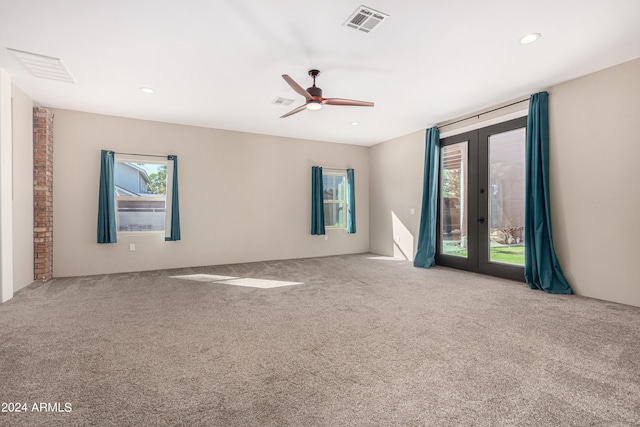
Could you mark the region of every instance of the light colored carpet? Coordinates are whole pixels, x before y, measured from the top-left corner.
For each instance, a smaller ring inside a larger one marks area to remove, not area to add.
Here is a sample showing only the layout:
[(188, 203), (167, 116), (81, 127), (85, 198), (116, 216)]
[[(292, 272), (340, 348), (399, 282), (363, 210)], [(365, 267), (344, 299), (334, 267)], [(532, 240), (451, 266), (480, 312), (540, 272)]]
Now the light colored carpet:
[[(31, 285), (0, 306), (0, 402), (22, 402), (71, 403), (69, 413), (0, 413), (0, 425), (381, 426), (529, 425), (533, 426), (640, 425), (640, 308), (573, 296), (556, 296), (530, 290), (523, 284), (438, 267), (428, 270), (366, 254), (61, 279)], [(170, 277), (194, 274), (298, 282), (303, 284), (265, 289)]]

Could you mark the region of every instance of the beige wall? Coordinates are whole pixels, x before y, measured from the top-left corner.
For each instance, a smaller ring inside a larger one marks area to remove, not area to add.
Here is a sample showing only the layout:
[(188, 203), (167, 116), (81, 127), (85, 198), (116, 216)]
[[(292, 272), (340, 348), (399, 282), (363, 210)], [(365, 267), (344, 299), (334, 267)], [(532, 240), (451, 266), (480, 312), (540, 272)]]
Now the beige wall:
[[(640, 132), (640, 63), (639, 59), (550, 88), (550, 185), (554, 242), (560, 263), (575, 292), (585, 296), (640, 306), (640, 292), (636, 248), (640, 238), (639, 216), (640, 208), (640, 184), (635, 167), (640, 154), (638, 139)], [(398, 255), (392, 227), (392, 213), (396, 213), (409, 235), (418, 237), (424, 150), (424, 132), (417, 132), (370, 147), (371, 181), (371, 218), (370, 251), (385, 255)], [(407, 216), (407, 208), (417, 207), (416, 216)]]
[(370, 190), (371, 194), (370, 217), (371, 222), (370, 243), (370, 252), (412, 260), (415, 254), (420, 219), (422, 195), (424, 152), (426, 131), (419, 131), (393, 140), (370, 147)]
[[(54, 277), (220, 264), (365, 252), (369, 250), (369, 171), (367, 147), (328, 143), (202, 128), (54, 109)], [(176, 154), (179, 158), (179, 183), (182, 241), (166, 242), (159, 236), (137, 236), (119, 237), (118, 244), (100, 245), (96, 243), (97, 206), (101, 149), (144, 154)], [(328, 238), (310, 235), (310, 179), (312, 165), (355, 168), (357, 215), (357, 233), (349, 236), (344, 230), (328, 230)], [(129, 252), (129, 243), (136, 243), (136, 252)]]
[(550, 165), (553, 227), (555, 247), (566, 275), (577, 293), (591, 297), (640, 306), (640, 283), (637, 248), (640, 241), (640, 186), (637, 165), (640, 153), (640, 58), (554, 87), (549, 90), (550, 134)]
[(12, 120), (13, 142), (13, 254), (14, 293), (34, 281), (34, 263), (33, 256), (34, 252), (33, 231), (33, 101), (18, 88), (14, 85), (12, 89)]

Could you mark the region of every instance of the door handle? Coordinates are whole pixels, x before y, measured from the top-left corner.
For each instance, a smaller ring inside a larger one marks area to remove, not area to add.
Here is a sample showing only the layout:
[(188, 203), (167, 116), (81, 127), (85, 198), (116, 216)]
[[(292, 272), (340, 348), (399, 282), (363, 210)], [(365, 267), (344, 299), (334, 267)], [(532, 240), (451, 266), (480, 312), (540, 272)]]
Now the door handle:
[(481, 224), (484, 224), (486, 219), (485, 218), (481, 216), (482, 217), (478, 218), (478, 222)]

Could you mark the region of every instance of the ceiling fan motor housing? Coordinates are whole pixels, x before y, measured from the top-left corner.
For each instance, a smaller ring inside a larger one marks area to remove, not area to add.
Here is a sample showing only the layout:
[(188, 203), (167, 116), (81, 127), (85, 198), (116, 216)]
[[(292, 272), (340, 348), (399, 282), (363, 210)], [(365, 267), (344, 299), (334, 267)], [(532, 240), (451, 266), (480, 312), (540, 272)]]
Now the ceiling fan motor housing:
[(307, 92), (313, 97), (318, 97), (322, 98), (322, 89), (318, 87), (314, 86), (307, 88)]

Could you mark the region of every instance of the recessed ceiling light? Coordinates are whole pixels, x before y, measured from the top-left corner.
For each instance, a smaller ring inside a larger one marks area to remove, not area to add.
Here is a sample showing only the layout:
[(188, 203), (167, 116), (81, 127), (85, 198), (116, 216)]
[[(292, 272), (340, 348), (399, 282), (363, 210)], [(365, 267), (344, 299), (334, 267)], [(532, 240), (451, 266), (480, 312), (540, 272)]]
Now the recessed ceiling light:
[(358, 126), (359, 124), (359, 122), (354, 122), (356, 121), (350, 123), (352, 124), (350, 125), (354, 126)]
[(156, 93), (155, 92), (155, 90), (147, 87), (141, 87), (140, 90), (145, 93), (150, 94)]
[(540, 38), (542, 34), (538, 33), (532, 33), (526, 35), (521, 38), (520, 37), (519, 43), (524, 45), (525, 44), (529, 44), (534, 42)]

